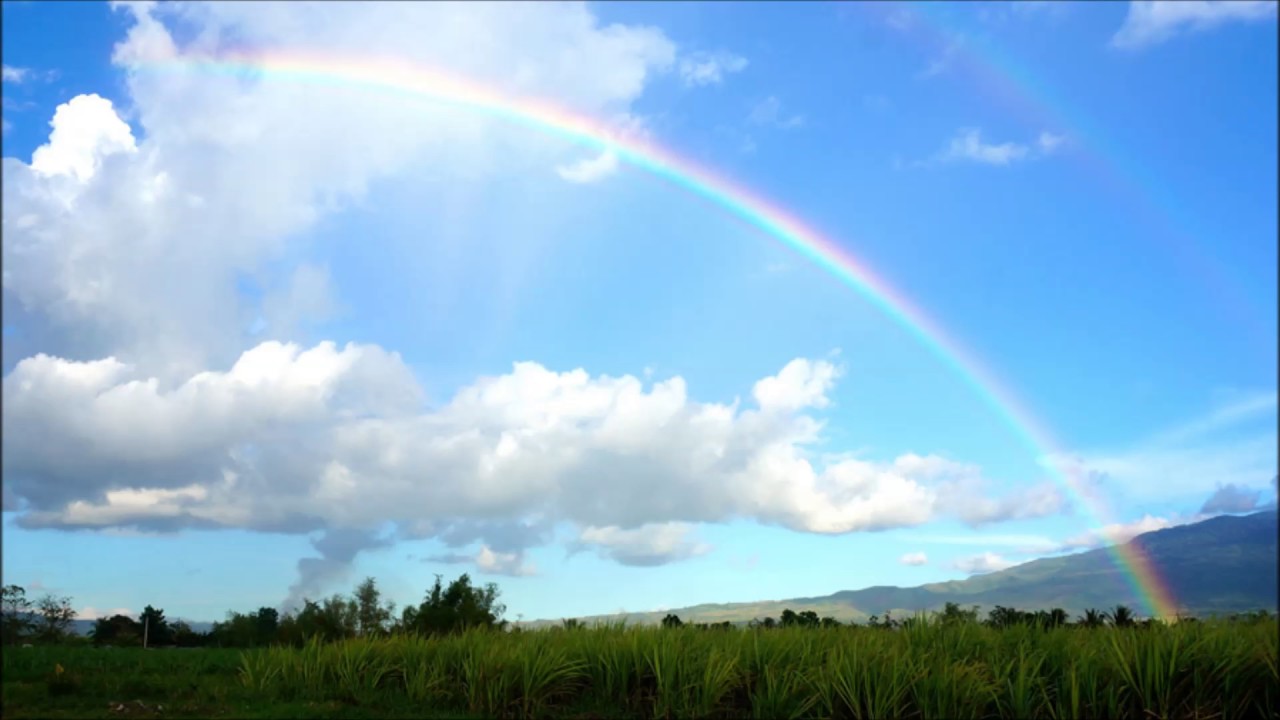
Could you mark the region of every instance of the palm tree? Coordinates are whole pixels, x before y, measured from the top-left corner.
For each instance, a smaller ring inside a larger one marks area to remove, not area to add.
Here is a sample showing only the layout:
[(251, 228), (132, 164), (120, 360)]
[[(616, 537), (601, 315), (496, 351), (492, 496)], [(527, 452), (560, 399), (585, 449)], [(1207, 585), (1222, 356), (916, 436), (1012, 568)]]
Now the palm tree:
[(1102, 626), (1106, 620), (1106, 613), (1090, 608), (1092, 609), (1086, 609), (1085, 614), (1078, 619), (1078, 624), (1090, 628), (1094, 628)]
[(1117, 605), (1113, 610), (1105, 614), (1114, 627), (1129, 627), (1135, 625), (1135, 619), (1132, 610), (1126, 606), (1122, 605)]
[(1064, 609), (1055, 607), (1050, 610), (1048, 615), (1048, 619), (1051, 627), (1060, 627), (1066, 625), (1069, 620), (1068, 614)]

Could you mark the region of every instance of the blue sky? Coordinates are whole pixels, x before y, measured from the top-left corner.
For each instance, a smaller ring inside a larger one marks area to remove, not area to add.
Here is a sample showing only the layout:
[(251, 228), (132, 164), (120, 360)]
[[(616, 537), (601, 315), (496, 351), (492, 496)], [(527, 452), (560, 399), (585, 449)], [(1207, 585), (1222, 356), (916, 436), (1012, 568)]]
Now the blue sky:
[[(499, 582), (512, 617), (551, 617), (823, 594), (875, 584), (911, 585), (959, 577), (1225, 511), (1242, 512), (1274, 501), (1276, 466), (1276, 17), (1274, 4), (1114, 3), (411, 5), (136, 5), (4, 2), (4, 582), (70, 595), (84, 616), (154, 604), (194, 620), (346, 590), (371, 573), (401, 605), (418, 597), (436, 572)], [(234, 51), (366, 56), (374, 46), (384, 55), (469, 78), (507, 96), (534, 96), (666, 147), (767, 198), (841, 245), (969, 348), (1055, 438), (1032, 447), (950, 365), (860, 294), (762, 232), (663, 180), (556, 137), (369, 89), (213, 77), (183, 60)], [(1046, 467), (1065, 459), (1084, 472), (1103, 509), (1080, 506)], [(179, 71), (143, 73), (133, 63), (158, 59)]]

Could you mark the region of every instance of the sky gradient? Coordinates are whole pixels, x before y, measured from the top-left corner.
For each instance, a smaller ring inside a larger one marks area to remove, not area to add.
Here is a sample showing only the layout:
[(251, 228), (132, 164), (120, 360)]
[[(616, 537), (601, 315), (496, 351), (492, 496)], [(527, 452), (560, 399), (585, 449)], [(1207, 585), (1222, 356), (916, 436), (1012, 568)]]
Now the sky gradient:
[[(346, 590), (373, 574), (400, 605), (418, 599), (436, 572), (499, 582), (513, 620), (815, 595), (879, 584), (911, 585), (962, 577), (1222, 512), (1244, 512), (1274, 502), (1277, 450), (1277, 61), (1275, 3), (473, 4), (49, 4), (4, 2), (3, 389), (4, 582), (71, 596), (84, 617), (151, 604), (196, 621)], [(199, 61), (232, 55), (386, 59), (467, 79), (512, 102), (543, 101), (709, 169), (821, 232), (965, 347), (1053, 438), (1033, 448), (946, 362), (865, 296), (760, 230), (614, 154), (483, 114), (354, 83), (300, 82), (269, 72), (210, 73)], [(1053, 464), (1072, 466), (1110, 525), (1103, 527), (1049, 472)]]

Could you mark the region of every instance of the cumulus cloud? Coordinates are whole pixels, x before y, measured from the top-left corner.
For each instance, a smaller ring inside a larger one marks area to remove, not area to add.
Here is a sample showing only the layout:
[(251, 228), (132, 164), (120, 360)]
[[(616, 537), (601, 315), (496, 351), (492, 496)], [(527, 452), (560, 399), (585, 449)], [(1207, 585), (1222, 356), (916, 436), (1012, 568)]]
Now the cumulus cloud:
[[(468, 113), (352, 86), (302, 86), (252, 74), (202, 74), (179, 61), (162, 73), (144, 71), (139, 62), (217, 57), (232, 47), (250, 57), (267, 49), (283, 54), (323, 47), (326, 56), (367, 56), (370, 46), (418, 66), (437, 67), (523, 97), (549, 97), (574, 112), (617, 120), (620, 133), (642, 126), (630, 111), (653, 75), (672, 69), (676, 47), (657, 29), (616, 24), (602, 27), (584, 4), (136, 4), (122, 5), (130, 27), (112, 56), (125, 75), (129, 123), (105, 97), (81, 94), (57, 108), (49, 140), (28, 161), (3, 159), (3, 323), (21, 331), (4, 342), (2, 463), (5, 507), (26, 527), (162, 533), (187, 528), (233, 528), (312, 535), (317, 556), (302, 558), (287, 603), (294, 604), (344, 579), (355, 557), (404, 538), (436, 538), (485, 572), (531, 573), (523, 552), (549, 542), (558, 523), (576, 526), (580, 543), (621, 563), (679, 559), (703, 550), (681, 527), (744, 518), (806, 532), (845, 533), (917, 525), (945, 515), (982, 523), (1015, 516), (1020, 501), (994, 497), (974, 469), (930, 456), (909, 456), (886, 462), (813, 459), (837, 367), (800, 358), (753, 386), (750, 403), (696, 402), (679, 376), (656, 382), (518, 363), (507, 374), (479, 379), (430, 407), (418, 380), (397, 354), (374, 345), (282, 341), (342, 309), (323, 265), (304, 262), (307, 232), (323, 218), (361, 200), (371, 182), (411, 172), (435, 172), (455, 183), (494, 177), (519, 166), (564, 167), (579, 151), (563, 142)], [(295, 261), (250, 297), (239, 285), (284, 257)], [(756, 120), (785, 127), (799, 123), (772, 98)]]
[(623, 529), (616, 526), (600, 527), (586, 527), (581, 530), (577, 543), (578, 547), (595, 549), (598, 554), (624, 565), (637, 566), (654, 566), (705, 554), (711, 550), (709, 545), (697, 541), (691, 537), (691, 527), (683, 523), (667, 522), (669, 523), (648, 524), (631, 529)]
[(1158, 44), (1181, 34), (1204, 31), (1229, 23), (1274, 21), (1277, 15), (1277, 3), (1272, 0), (1233, 0), (1227, 1), (1211, 0), (1132, 0), (1123, 24), (1111, 39), (1112, 46), (1120, 49), (1137, 50)]
[(68, 176), (82, 183), (90, 180), (107, 156), (119, 153), (134, 153), (137, 149), (131, 129), (116, 113), (111, 102), (95, 94), (78, 96), (59, 106), (50, 124), (52, 129), (48, 143), (34, 150), (30, 167), (34, 172), (45, 177)]
[(986, 552), (981, 554), (957, 559), (952, 564), (954, 568), (971, 575), (995, 572), (1009, 568), (1017, 564), (995, 553)]
[(746, 518), (805, 532), (836, 534), (919, 525), (940, 516), (986, 521), (1025, 516), (1020, 498), (986, 503), (972, 496), (990, 491), (974, 467), (932, 456), (907, 455), (885, 464), (846, 458), (820, 464), (809, 457), (823, 425), (811, 413), (828, 404), (827, 391), (838, 372), (828, 361), (797, 360), (756, 384), (754, 407), (692, 400), (681, 377), (647, 383), (633, 376), (593, 377), (582, 370), (556, 373), (535, 363), (517, 363), (509, 374), (478, 379), (440, 407), (425, 409), (420, 387), (398, 356), (374, 346), (321, 344), (310, 349), (268, 341), (247, 352), (227, 371), (202, 371), (169, 390), (115, 358), (81, 363), (42, 355), (22, 361), (4, 380), (3, 471), (7, 487), (27, 504), (17, 521), (26, 527), (174, 529), (184, 527), (232, 527), (295, 533), (326, 532), (315, 544), (322, 557), (303, 559), (291, 601), (335, 580), (357, 552), (386, 543), (373, 530), (393, 522), (397, 537), (436, 537), (454, 547), (483, 543), (476, 565), (491, 572), (518, 572), (525, 548), (547, 543), (556, 522), (577, 525), (581, 544), (619, 562), (642, 565), (694, 556), (705, 548), (688, 537), (684, 524)]
[(710, 53), (706, 52), (694, 52), (681, 57), (678, 68), (679, 76), (684, 84), (689, 87), (719, 84), (723, 81), (725, 75), (742, 71), (749, 64), (746, 58), (727, 52)]
[(927, 564), (927, 555), (923, 552), (913, 552), (902, 555), (899, 561), (901, 564), (911, 566), (922, 566)]
[[(130, 25), (112, 58), (125, 75), (130, 124), (126, 124), (107, 100), (94, 95), (79, 96), (58, 108), (50, 141), (29, 161), (3, 159), (4, 324), (23, 330), (4, 344), (6, 366), (40, 351), (81, 361), (111, 356), (143, 366), (167, 383), (233, 360), (249, 343), (247, 328), (254, 319), (273, 320), (264, 298), (290, 298), (289, 275), (257, 297), (246, 297), (236, 283), (282, 257), (299, 257), (317, 220), (361, 200), (370, 183), (400, 173), (440, 174), (456, 183), (490, 178), (534, 165), (560, 167), (581, 151), (565, 141), (476, 114), (360, 87), (285, 82), (254, 74), (212, 75), (175, 63), (163, 74), (136, 67), (143, 60), (214, 58), (232, 50), (252, 58), (259, 52), (300, 53), (322, 48), (326, 57), (368, 56), (371, 46), (414, 67), (443, 69), (511, 95), (551, 98), (567, 110), (598, 118), (631, 118), (630, 108), (652, 78), (673, 68), (677, 48), (658, 29), (600, 22), (584, 4), (262, 4), (246, 9), (227, 4), (142, 4), (119, 5)], [(277, 339), (290, 336), (289, 329), (266, 325), (261, 332)]]

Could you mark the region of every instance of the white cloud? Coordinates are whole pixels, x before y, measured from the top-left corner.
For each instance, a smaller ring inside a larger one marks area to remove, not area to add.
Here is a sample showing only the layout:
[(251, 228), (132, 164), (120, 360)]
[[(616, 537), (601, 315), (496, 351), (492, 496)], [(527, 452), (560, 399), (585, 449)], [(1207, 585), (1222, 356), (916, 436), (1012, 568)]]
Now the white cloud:
[(29, 77), (31, 71), (27, 68), (17, 67), (5, 64), (0, 66), (0, 80), (6, 83), (12, 83), (16, 84), (21, 83)]
[(1206, 518), (1200, 514), (1186, 517), (1160, 517), (1147, 514), (1140, 519), (1128, 522), (1113, 523), (1073, 536), (1062, 543), (1060, 549), (1068, 550), (1097, 548), (1106, 545), (1123, 544), (1140, 534), (1199, 521)]
[(994, 572), (1006, 569), (1018, 564), (994, 553), (986, 552), (981, 554), (957, 559), (952, 564), (954, 568), (968, 574), (978, 574)]
[(755, 105), (748, 115), (748, 122), (757, 125), (773, 127), (781, 129), (794, 129), (804, 125), (805, 119), (803, 115), (791, 113), (783, 113), (781, 100), (774, 96), (769, 96)]
[(583, 184), (597, 182), (615, 173), (619, 167), (619, 163), (616, 153), (611, 150), (604, 150), (598, 155), (592, 158), (583, 159), (571, 164), (556, 167), (557, 174), (563, 179), (570, 182)]
[(487, 546), (482, 546), (475, 559), (476, 566), (482, 572), (498, 575), (503, 575), (515, 577), (531, 576), (536, 574), (536, 567), (525, 563), (523, 553), (518, 552), (504, 553), (495, 552)]
[(244, 354), (228, 371), (202, 371), (169, 390), (120, 361), (73, 362), (41, 355), (22, 361), (4, 380), (4, 476), (8, 487), (29, 504), (18, 519), (26, 526), (79, 527), (136, 526), (143, 528), (230, 527), (297, 532), (329, 528), (368, 530), (391, 521), (413, 536), (439, 536), (456, 545), (482, 541), (498, 554), (545, 542), (541, 528), (558, 521), (589, 528), (580, 538), (623, 559), (650, 531), (653, 554), (676, 552), (679, 526), (661, 525), (749, 518), (806, 532), (836, 534), (922, 524), (941, 515), (988, 521), (1024, 515), (1018, 501), (985, 502), (975, 468), (934, 457), (909, 455), (886, 464), (844, 459), (815, 466), (806, 449), (819, 439), (821, 423), (806, 413), (828, 403), (824, 390), (836, 371), (825, 361), (797, 361), (757, 384), (762, 400), (755, 408), (691, 401), (680, 377), (647, 385), (632, 376), (592, 378), (581, 370), (557, 374), (533, 363), (518, 363), (508, 375), (479, 379), (436, 410), (423, 410), (421, 388), (397, 356), (373, 346), (322, 344), (308, 350), (269, 341)]
[(1012, 142), (994, 143), (984, 142), (980, 128), (960, 128), (944, 148), (930, 159), (906, 162), (895, 157), (894, 164), (896, 170), (906, 167), (925, 167), (941, 163), (969, 162), (997, 166), (1009, 166), (1015, 163), (1032, 159), (1046, 157), (1058, 151), (1066, 140), (1065, 136), (1043, 130), (1033, 141), (1026, 143)]
[(1204, 31), (1232, 22), (1262, 22), (1274, 20), (1277, 15), (1277, 3), (1272, 0), (1131, 0), (1123, 25), (1111, 39), (1112, 46), (1123, 49), (1136, 50), (1161, 43), (1179, 34)]
[[(462, 76), (506, 94), (549, 99), (567, 110), (598, 118), (620, 118), (618, 133), (632, 131), (631, 106), (654, 76), (672, 69), (677, 49), (661, 32), (648, 27), (600, 24), (583, 4), (334, 4), (276, 3), (243, 8), (227, 4), (124, 5), (131, 26), (113, 56), (124, 73), (132, 131), (101, 97), (81, 95), (60, 108), (49, 144), (28, 163), (4, 158), (4, 321), (23, 330), (3, 347), (8, 366), (38, 351), (81, 360), (115, 356), (173, 383), (207, 366), (229, 363), (247, 346), (246, 328), (253, 318), (272, 315), (237, 289), (237, 280), (283, 257), (304, 257), (308, 230), (325, 216), (361, 200), (369, 183), (395, 175), (438, 176), (455, 185), (567, 162), (581, 151), (565, 140), (460, 109), (428, 106), (415, 99), (358, 86), (305, 84), (260, 77), (209, 74), (175, 63), (163, 74), (133, 68), (142, 59), (216, 56), (232, 48), (250, 55), (265, 48), (284, 54), (322, 49), (326, 57), (366, 56), (370, 47), (407, 63)], [(263, 287), (265, 297), (288, 298), (292, 276), (285, 271), (281, 287)], [(288, 329), (266, 326), (266, 337), (289, 337)], [(182, 25), (184, 41), (178, 42), (169, 27)]]
[(598, 527), (586, 527), (581, 530), (577, 543), (580, 547), (593, 548), (603, 557), (609, 558), (623, 565), (640, 566), (654, 566), (706, 554), (711, 549), (709, 545), (697, 541), (690, 536), (692, 529), (688, 524), (676, 522), (646, 524), (632, 529), (623, 529), (616, 526)]
[(922, 566), (927, 564), (927, 555), (923, 552), (914, 552), (905, 554), (899, 559), (899, 562), (904, 565), (913, 566)]
[(97, 95), (80, 95), (59, 106), (50, 124), (52, 128), (48, 143), (37, 148), (32, 157), (30, 168), (41, 176), (70, 176), (82, 183), (87, 182), (106, 158), (117, 153), (134, 153), (137, 149), (131, 129), (116, 113), (110, 101)]
[(86, 606), (75, 613), (78, 620), (96, 620), (121, 615), (136, 619), (137, 613), (126, 608), (117, 608), (104, 610), (100, 610), (91, 606)]
[(981, 138), (981, 131), (975, 128), (967, 128), (958, 132), (941, 156), (942, 161), (966, 160), (991, 165), (1006, 165), (1026, 158), (1028, 154), (1028, 146), (1011, 142), (995, 144), (984, 143)]
[(682, 57), (677, 68), (683, 84), (689, 87), (702, 86), (721, 83), (725, 75), (742, 71), (749, 65), (746, 58), (727, 52), (710, 53), (706, 52), (694, 52)]

